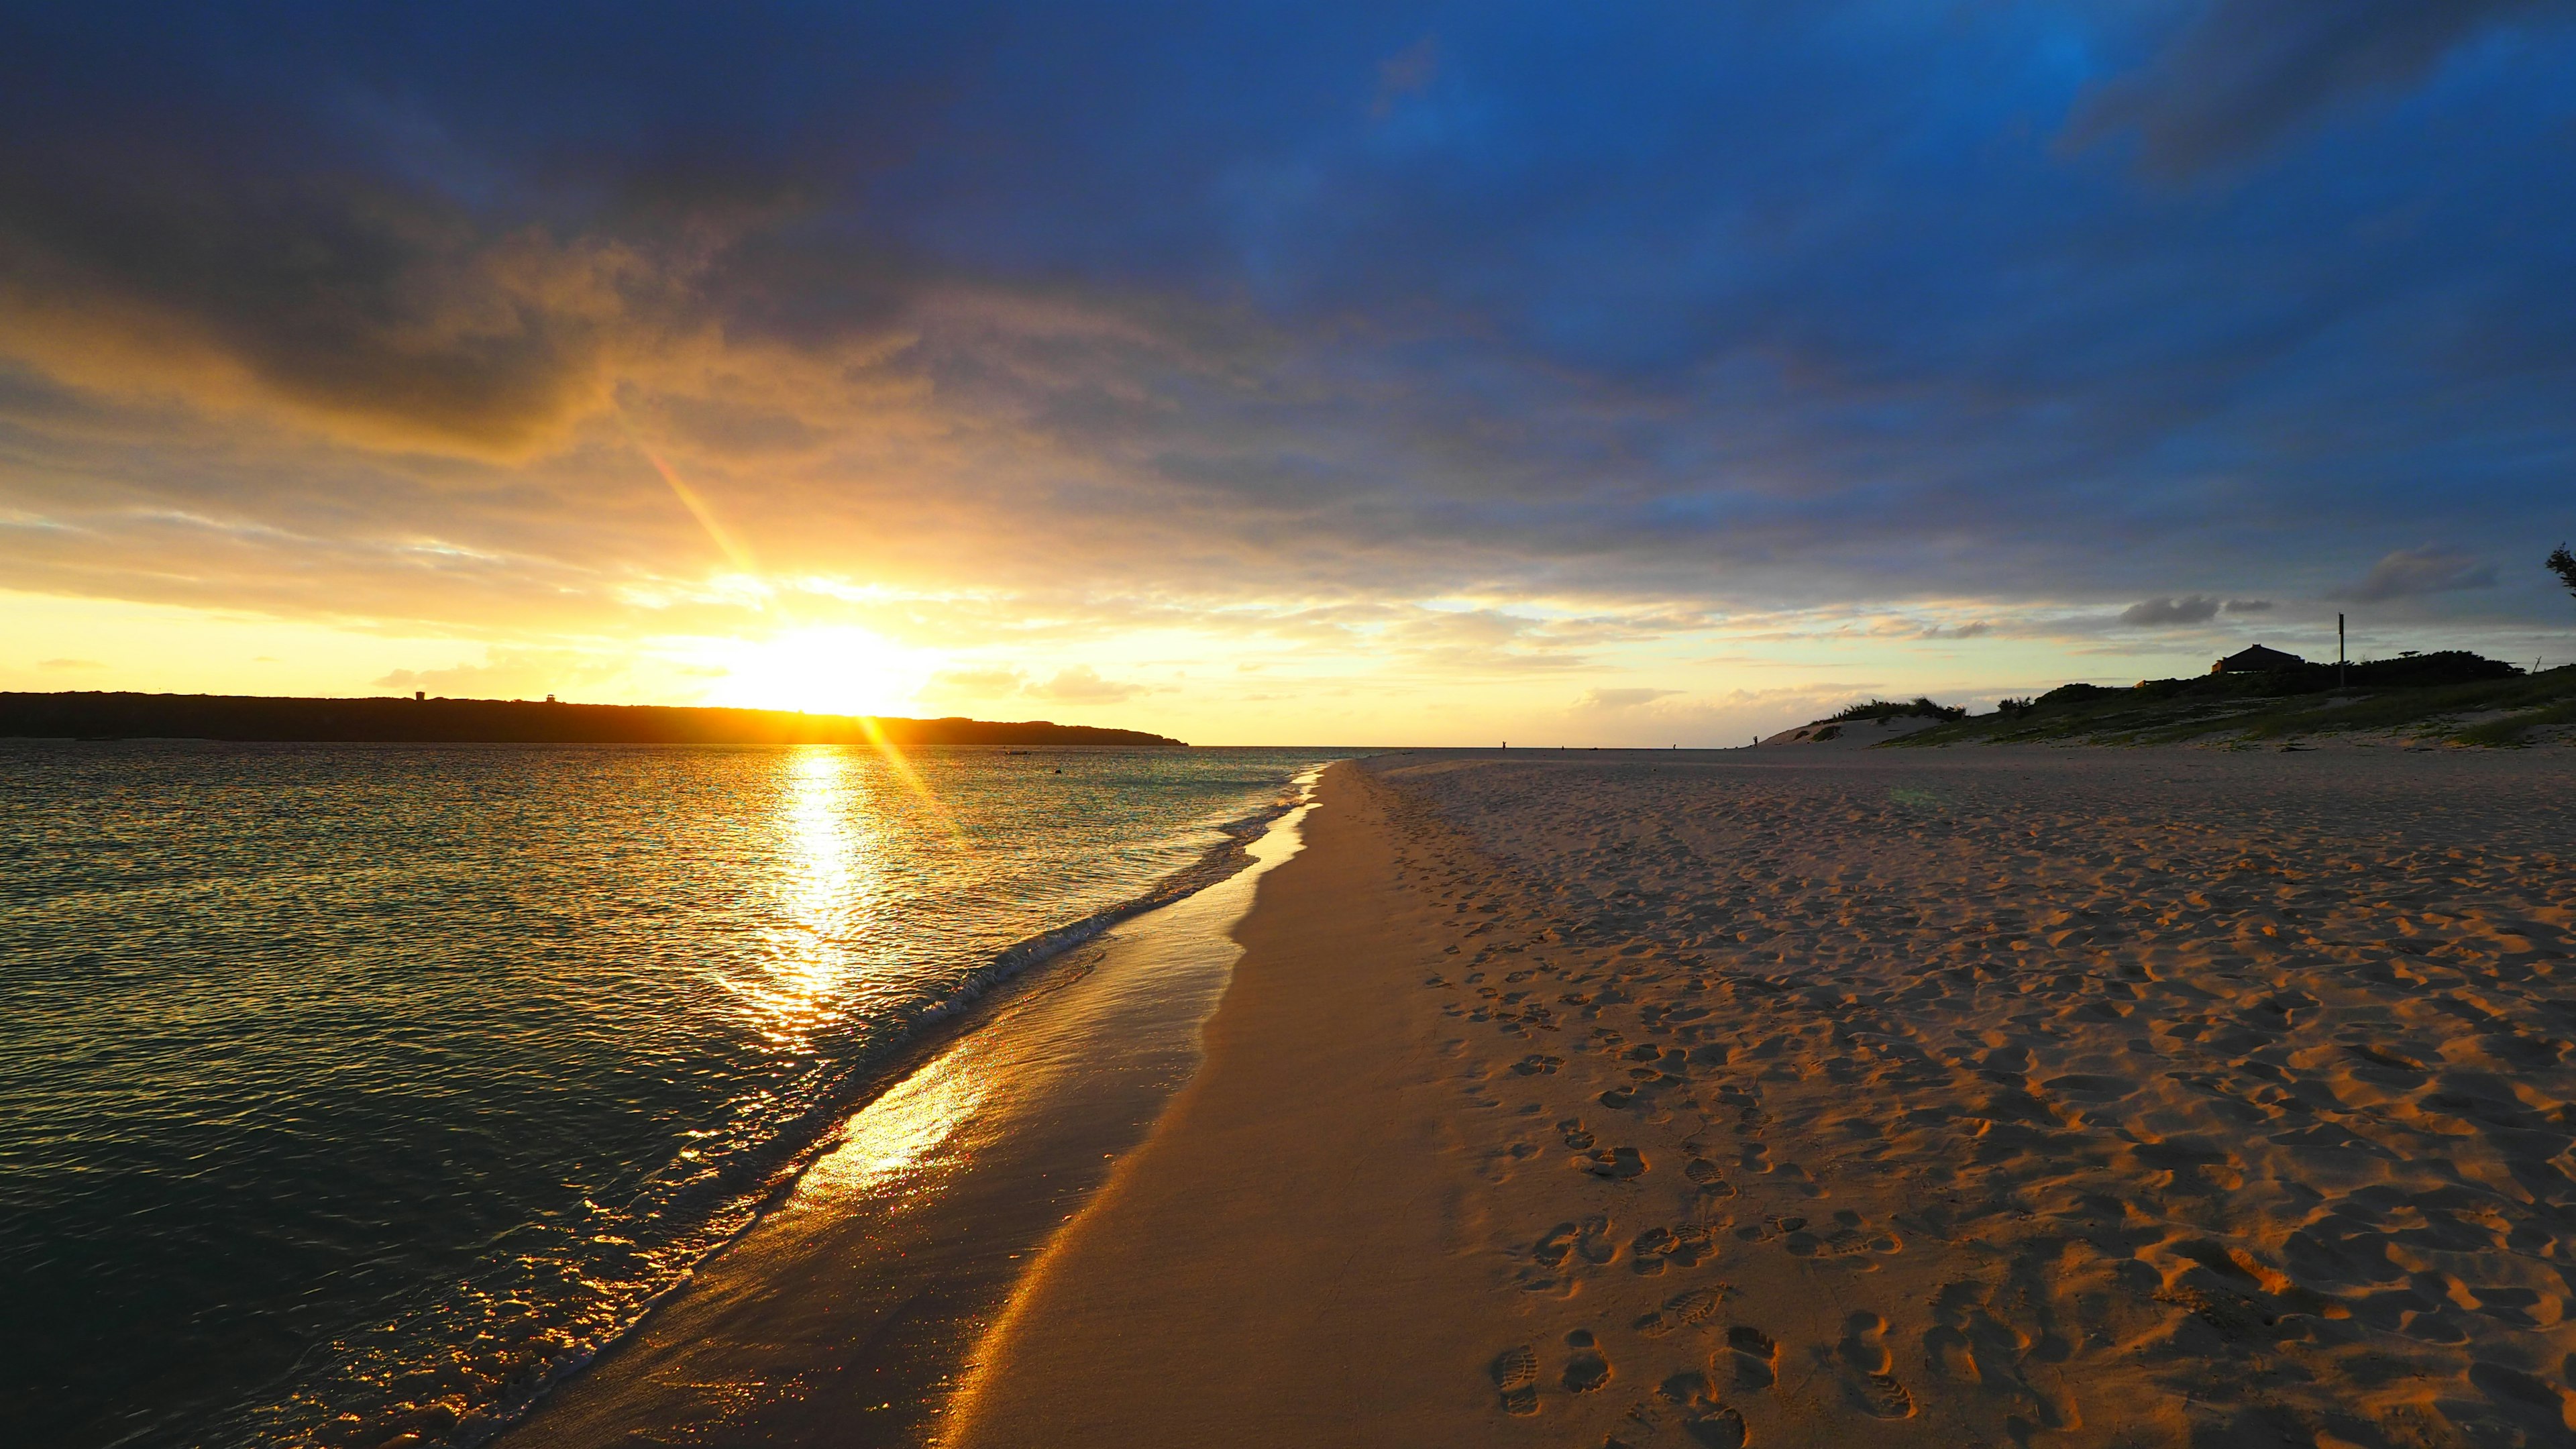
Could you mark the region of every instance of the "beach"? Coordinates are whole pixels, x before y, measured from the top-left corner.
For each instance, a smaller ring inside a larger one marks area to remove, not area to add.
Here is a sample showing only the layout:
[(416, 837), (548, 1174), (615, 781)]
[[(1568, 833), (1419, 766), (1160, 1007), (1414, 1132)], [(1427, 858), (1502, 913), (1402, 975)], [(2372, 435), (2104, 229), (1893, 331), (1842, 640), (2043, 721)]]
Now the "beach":
[(889, 1444), (947, 1402), (940, 1387), (1037, 1247), (1188, 1074), (1261, 862), (1295, 845), (1285, 812), (1327, 750), (929, 751), (903, 761), (839, 748), (0, 741), (0, 985), (0, 1254), (24, 1311), (0, 1325), (0, 1440), (65, 1449), (487, 1444), (498, 1431), (555, 1437), (738, 1430), (817, 1404), (865, 1403)]
[(2568, 1218), (2576, 1118), (2566, 753), (1990, 749), (1959, 751), (1386, 755), (1326, 772), (1302, 853), (1263, 878), (1196, 1075), (1047, 1248), (983, 1343), (941, 1440), (949, 1444), (2224, 1445), (2564, 1444), (2571, 1430)]

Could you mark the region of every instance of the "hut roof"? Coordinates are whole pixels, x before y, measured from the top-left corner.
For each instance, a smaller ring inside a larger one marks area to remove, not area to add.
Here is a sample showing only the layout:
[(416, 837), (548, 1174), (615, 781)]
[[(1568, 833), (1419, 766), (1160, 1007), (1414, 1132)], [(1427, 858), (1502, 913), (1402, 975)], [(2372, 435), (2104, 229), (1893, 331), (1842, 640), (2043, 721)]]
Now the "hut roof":
[(2263, 672), (2304, 666), (2307, 662), (2299, 656), (2257, 644), (2215, 662), (2211, 673), (2246, 672)]

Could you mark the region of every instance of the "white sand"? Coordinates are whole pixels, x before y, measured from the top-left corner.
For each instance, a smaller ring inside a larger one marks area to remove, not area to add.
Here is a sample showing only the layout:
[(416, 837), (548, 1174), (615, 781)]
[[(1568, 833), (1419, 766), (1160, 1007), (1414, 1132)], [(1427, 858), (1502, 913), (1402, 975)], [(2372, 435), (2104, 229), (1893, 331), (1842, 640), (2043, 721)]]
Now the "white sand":
[(1674, 762), (1388, 759), (1332, 774), (1305, 853), (1265, 879), (1200, 1077), (1047, 1258), (996, 1337), (956, 1441), (970, 1444), (2413, 1445), (2573, 1443), (2568, 1225), (2576, 1208), (2572, 762), (2558, 751), (2467, 755), (1981, 750), (1972, 754), (1749, 752)]

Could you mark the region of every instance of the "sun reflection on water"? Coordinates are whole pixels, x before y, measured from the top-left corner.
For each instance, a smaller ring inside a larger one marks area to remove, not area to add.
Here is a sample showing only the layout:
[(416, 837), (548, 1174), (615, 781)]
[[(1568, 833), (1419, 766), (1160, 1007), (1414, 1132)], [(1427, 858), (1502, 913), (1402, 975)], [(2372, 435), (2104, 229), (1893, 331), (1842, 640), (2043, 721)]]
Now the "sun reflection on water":
[(798, 1181), (790, 1207), (812, 1206), (865, 1193), (903, 1175), (931, 1167), (991, 1090), (991, 1075), (981, 1068), (980, 1054), (970, 1048), (953, 1051), (903, 1081), (846, 1121), (838, 1144), (814, 1163)]
[(763, 1037), (793, 1050), (807, 1045), (814, 1032), (834, 1019), (854, 983), (856, 941), (877, 892), (882, 865), (861, 762), (839, 746), (810, 746), (784, 756), (776, 822), (776, 920), (761, 932), (770, 969), (760, 978), (729, 977), (725, 983), (755, 1017)]

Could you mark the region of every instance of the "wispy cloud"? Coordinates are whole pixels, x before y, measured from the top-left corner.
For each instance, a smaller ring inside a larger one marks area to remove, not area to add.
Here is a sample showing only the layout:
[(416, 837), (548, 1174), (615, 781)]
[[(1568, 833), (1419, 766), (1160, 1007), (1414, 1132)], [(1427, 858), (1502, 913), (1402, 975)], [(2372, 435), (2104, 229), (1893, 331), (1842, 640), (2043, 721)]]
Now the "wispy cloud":
[(2082, 141), (2124, 131), (2136, 134), (2142, 163), (2161, 176), (2185, 176), (2262, 151), (2339, 106), (2367, 97), (2389, 98), (2422, 79), (2453, 49), (2489, 26), (2520, 17), (2545, 16), (2552, 7), (2539, 0), (2352, 0), (2316, 5), (2298, 0), (2216, 0), (2202, 8), (2158, 57), (2140, 72), (2115, 78), (2097, 89), (2077, 112), (2072, 135)]
[(2433, 544), (2414, 549), (2391, 552), (2377, 561), (2362, 579), (2336, 592), (2333, 597), (2354, 602), (2373, 603), (2440, 593), (2495, 588), (2498, 582), (2494, 567), (2462, 553)]
[(1681, 691), (1657, 688), (1639, 687), (1633, 688), (1589, 689), (1578, 697), (1574, 706), (1577, 710), (1620, 711), (1631, 710), (1678, 695)]
[(1046, 680), (1027, 686), (1024, 692), (1034, 698), (1076, 704), (1096, 704), (1123, 701), (1147, 692), (1147, 687), (1136, 683), (1106, 679), (1092, 666), (1080, 665), (1061, 670)]

